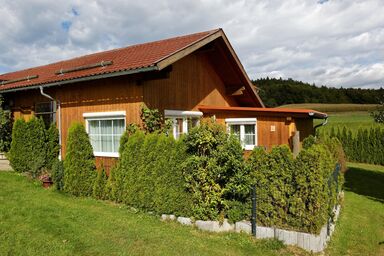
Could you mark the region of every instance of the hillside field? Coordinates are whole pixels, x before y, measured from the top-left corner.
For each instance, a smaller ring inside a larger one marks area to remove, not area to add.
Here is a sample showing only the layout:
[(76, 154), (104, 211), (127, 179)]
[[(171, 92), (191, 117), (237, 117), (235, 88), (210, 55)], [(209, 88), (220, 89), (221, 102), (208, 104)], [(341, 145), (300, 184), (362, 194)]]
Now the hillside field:
[[(280, 106), (282, 107), (304, 109), (311, 109), (327, 113), (329, 117), (327, 124), (319, 129), (322, 131), (330, 131), (333, 126), (336, 132), (338, 128), (341, 129), (344, 127), (351, 129), (354, 133), (360, 128), (380, 127), (384, 128), (384, 125), (377, 124), (370, 115), (370, 111), (377, 109), (377, 105), (371, 104), (292, 104), (288, 105)], [(321, 119), (314, 119), (314, 125), (316, 125), (325, 122)]]

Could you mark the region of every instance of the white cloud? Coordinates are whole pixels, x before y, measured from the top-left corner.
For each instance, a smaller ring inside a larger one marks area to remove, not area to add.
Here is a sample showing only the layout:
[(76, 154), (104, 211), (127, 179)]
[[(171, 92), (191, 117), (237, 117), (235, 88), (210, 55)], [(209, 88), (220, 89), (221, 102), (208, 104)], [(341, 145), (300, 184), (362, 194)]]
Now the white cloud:
[(332, 1), (266, 0), (262, 1), (200, 0), (195, 1), (179, 0), (152, 1), (146, 0), (138, 1), (118, 0), (114, 1), (102, 0), (83, 1), (73, 0), (66, 1), (30, 0), (27, 5), (23, 0), (0, 0), (0, 15), (3, 21), (0, 31), (0, 72), (4, 72), (34, 66), (98, 51), (179, 35), (222, 27), (227, 34), (251, 78), (256, 78), (264, 76), (292, 78), (313, 83), (344, 87), (359, 86), (364, 87), (384, 86), (384, 14), (384, 6), (381, 0), (344, 0)]

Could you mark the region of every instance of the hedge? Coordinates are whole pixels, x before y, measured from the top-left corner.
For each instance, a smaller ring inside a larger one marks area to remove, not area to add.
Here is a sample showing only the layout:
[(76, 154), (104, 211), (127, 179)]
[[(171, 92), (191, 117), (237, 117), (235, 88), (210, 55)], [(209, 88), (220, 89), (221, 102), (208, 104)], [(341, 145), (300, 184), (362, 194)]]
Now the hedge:
[(330, 132), (322, 135), (326, 137), (332, 137), (337, 138), (341, 142), (344, 149), (347, 157), (349, 161), (368, 163), (373, 164), (384, 165), (384, 128), (379, 128), (359, 129), (356, 133), (352, 133), (352, 130), (345, 127), (336, 130), (332, 128)]
[(59, 153), (58, 136), (57, 128), (53, 125), (46, 131), (44, 121), (40, 118), (33, 117), (27, 122), (22, 119), (17, 119), (14, 123), (12, 131), (12, 137), (11, 148), (9, 154), (10, 163), (14, 170), (18, 172), (23, 172), (30, 173), (33, 177), (37, 177), (43, 169), (51, 170), (53, 162), (57, 158)]
[(0, 97), (0, 152), (8, 152), (10, 149), (12, 138), (12, 114), (10, 110), (7, 110), (3, 109), (3, 98), (1, 94)]
[[(256, 186), (257, 202), (257, 220), (260, 225), (278, 227), (298, 230), (313, 233), (318, 233), (329, 217), (332, 217), (332, 209), (336, 203), (337, 197), (335, 183), (332, 176), (341, 153), (337, 151), (339, 147), (327, 145), (324, 141), (318, 141), (315, 143), (306, 142), (306, 148), (301, 151), (295, 160), (287, 146), (278, 146), (273, 148), (271, 152), (267, 152), (261, 148), (255, 148), (252, 153), (248, 161), (251, 170), (251, 176)], [(339, 186), (342, 186), (342, 178), (339, 178)], [(332, 145), (338, 142), (333, 140)], [(342, 177), (341, 172), (339, 177)]]
[(64, 163), (64, 191), (79, 196), (91, 196), (93, 192), (93, 185), (97, 175), (95, 164), (95, 159), (93, 153), (93, 149), (90, 143), (88, 135), (85, 130), (84, 126), (80, 123), (73, 123), (69, 129), (67, 141), (67, 151)]
[(112, 190), (112, 196), (116, 201), (124, 203), (137, 208), (158, 213), (169, 213), (188, 216), (190, 215), (191, 201), (189, 196), (185, 189), (185, 181), (179, 167), (186, 157), (185, 150), (181, 141), (176, 142), (173, 138), (168, 137), (164, 134), (146, 134), (139, 131), (128, 137), (129, 139), (125, 143), (119, 163), (112, 171), (113, 180), (108, 184), (109, 188), (107, 190)]
[(52, 168), (52, 180), (56, 189), (59, 190), (63, 190), (64, 186), (64, 170), (63, 161), (58, 160), (60, 159), (56, 159), (53, 161)]

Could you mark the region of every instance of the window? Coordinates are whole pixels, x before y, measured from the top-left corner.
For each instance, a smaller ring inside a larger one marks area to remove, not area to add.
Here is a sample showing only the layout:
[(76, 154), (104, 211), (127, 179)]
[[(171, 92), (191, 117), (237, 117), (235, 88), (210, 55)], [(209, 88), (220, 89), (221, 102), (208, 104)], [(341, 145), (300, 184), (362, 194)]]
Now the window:
[(169, 110), (165, 110), (165, 118), (167, 119), (171, 119), (173, 122), (173, 128), (172, 130), (174, 138), (178, 139), (182, 134), (186, 134), (191, 129), (199, 124), (200, 117), (204, 114), (203, 113), (198, 111), (187, 111)]
[(227, 118), (229, 119), (225, 119), (227, 126), (229, 132), (238, 138), (242, 145), (244, 149), (248, 150), (252, 150), (257, 144), (257, 129), (256, 118)]
[(95, 156), (118, 157), (118, 151), (120, 143), (120, 139), (125, 130), (125, 111), (120, 112), (110, 112), (88, 113), (84, 113), (83, 115), (86, 121), (86, 127), (94, 152)]
[(36, 103), (35, 106), (35, 116), (37, 117), (41, 117), (43, 120), (47, 128), (48, 127), (49, 127), (52, 122), (53, 124), (56, 120), (55, 119), (56, 109), (56, 105), (54, 101), (50, 101), (52, 102), (46, 102)]

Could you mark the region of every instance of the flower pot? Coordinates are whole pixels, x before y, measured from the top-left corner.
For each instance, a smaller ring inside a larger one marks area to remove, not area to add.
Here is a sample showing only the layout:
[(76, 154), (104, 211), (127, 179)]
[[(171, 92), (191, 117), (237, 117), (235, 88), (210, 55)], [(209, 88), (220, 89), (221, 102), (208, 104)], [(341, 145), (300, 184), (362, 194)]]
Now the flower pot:
[(51, 181), (43, 181), (42, 184), (44, 188), (48, 188), (52, 186), (53, 184), (53, 182)]

